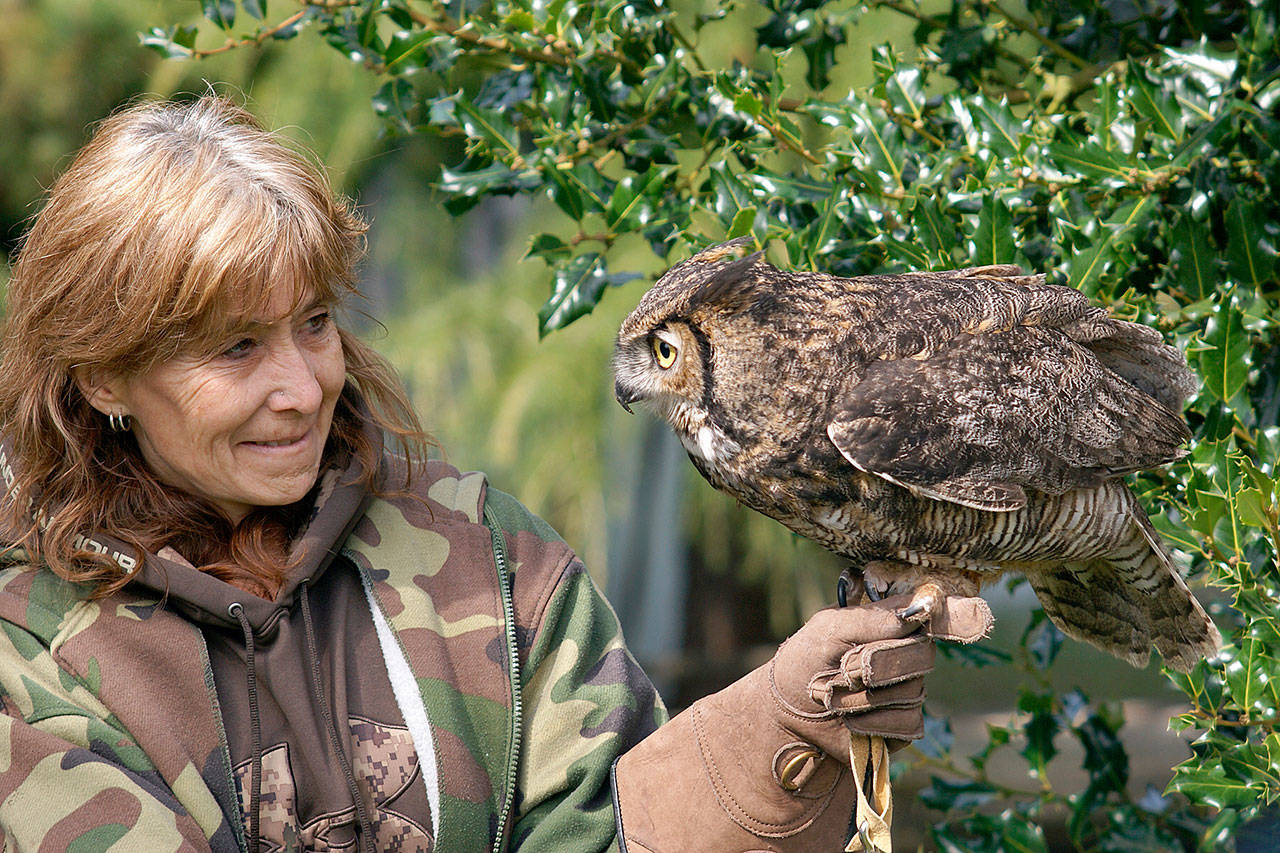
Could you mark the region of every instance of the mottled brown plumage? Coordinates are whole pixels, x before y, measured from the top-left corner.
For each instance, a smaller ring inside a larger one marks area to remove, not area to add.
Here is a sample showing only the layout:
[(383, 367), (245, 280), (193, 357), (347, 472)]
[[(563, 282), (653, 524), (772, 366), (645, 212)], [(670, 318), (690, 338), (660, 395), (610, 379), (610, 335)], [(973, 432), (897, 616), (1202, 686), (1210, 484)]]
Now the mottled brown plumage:
[(1026, 575), (1050, 618), (1064, 631), (1142, 667), (1154, 645), (1171, 667), (1184, 671), (1219, 648), (1219, 633), (1180, 577), (1147, 516), (1119, 476), (1179, 459), (1189, 432), (1177, 412), (1196, 386), (1183, 357), (1150, 328), (1109, 317), (1078, 292), (1008, 266), (853, 278), (779, 271), (754, 254), (743, 258), (741, 240), (708, 249), (664, 274), (621, 326), (614, 360), (617, 397), (624, 405), (644, 400), (672, 425), (698, 470), (716, 487), (858, 564), (872, 590), (897, 593), (933, 581), (946, 591), (967, 593), (1013, 569)]

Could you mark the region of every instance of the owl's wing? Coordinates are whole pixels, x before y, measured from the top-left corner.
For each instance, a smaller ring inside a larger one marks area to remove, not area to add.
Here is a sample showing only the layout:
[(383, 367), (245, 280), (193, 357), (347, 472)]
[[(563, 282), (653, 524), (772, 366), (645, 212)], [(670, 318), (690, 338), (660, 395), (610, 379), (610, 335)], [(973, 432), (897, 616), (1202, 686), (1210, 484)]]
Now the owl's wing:
[(843, 390), (826, 433), (850, 464), (922, 495), (984, 510), (1014, 510), (1026, 505), (1025, 487), (1055, 494), (1179, 458), (1189, 433), (1179, 417), (1105, 364), (1089, 348), (1058, 329), (1018, 326), (1000, 333), (962, 334), (934, 346), (927, 356), (875, 360)]

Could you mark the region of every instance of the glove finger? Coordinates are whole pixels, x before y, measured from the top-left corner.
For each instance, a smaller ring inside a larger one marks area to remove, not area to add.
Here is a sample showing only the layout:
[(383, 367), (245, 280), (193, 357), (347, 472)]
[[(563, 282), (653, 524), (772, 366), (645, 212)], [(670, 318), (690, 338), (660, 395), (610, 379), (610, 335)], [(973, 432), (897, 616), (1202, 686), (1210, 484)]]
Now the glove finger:
[(837, 692), (848, 694), (922, 677), (933, 669), (935, 654), (933, 642), (922, 634), (901, 639), (880, 641), (850, 648), (842, 658), (839, 667), (816, 673), (809, 682), (808, 693), (813, 701), (828, 708), (832, 707), (831, 696)]
[(852, 685), (859, 682), (867, 687), (878, 687), (922, 676), (933, 670), (935, 655), (935, 646), (929, 638), (918, 634), (910, 637), (873, 642), (847, 652), (842, 659), (842, 669), (847, 673), (846, 682)]
[(942, 612), (934, 617), (927, 626), (927, 632), (931, 637), (949, 640), (967, 644), (975, 642), (988, 636), (992, 628), (994, 621), (990, 608), (982, 598), (974, 597), (948, 596), (945, 600)]
[(917, 678), (882, 687), (860, 690), (834, 689), (825, 697), (827, 709), (842, 715), (855, 715), (882, 708), (900, 708), (918, 706), (922, 703), (925, 695), (924, 679)]
[(900, 740), (914, 740), (924, 736), (922, 704), (906, 708), (880, 708), (861, 714), (844, 716), (840, 718), (848, 730), (856, 733)]

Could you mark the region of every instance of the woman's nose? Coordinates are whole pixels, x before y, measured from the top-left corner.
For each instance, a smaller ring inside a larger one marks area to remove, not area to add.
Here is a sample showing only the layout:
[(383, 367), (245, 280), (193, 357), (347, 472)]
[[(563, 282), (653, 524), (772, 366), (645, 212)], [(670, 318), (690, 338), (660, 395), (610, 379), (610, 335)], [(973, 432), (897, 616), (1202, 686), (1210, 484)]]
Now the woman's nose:
[(315, 371), (305, 353), (294, 342), (276, 346), (271, 359), (270, 388), (267, 399), (267, 406), (274, 411), (296, 410), (305, 413), (311, 413), (319, 409), (323, 394)]

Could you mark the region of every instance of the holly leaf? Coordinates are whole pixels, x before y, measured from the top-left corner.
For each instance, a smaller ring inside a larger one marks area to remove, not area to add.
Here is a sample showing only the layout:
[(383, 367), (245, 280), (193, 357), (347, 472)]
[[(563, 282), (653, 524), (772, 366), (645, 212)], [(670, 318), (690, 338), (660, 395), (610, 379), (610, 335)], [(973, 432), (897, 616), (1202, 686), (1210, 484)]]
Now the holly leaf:
[(550, 332), (565, 327), (577, 319), (590, 313), (598, 303), (605, 289), (610, 286), (617, 286), (640, 277), (635, 273), (609, 273), (603, 257), (596, 253), (588, 253), (575, 258), (554, 270), (551, 296), (538, 312), (539, 334), (541, 338)]
[(1249, 202), (1237, 197), (1229, 206), (1226, 212), (1228, 269), (1237, 280), (1248, 285), (1257, 292), (1275, 276), (1276, 249), (1272, 246), (1264, 229), (1265, 216), (1261, 204)]
[(1206, 348), (1198, 353), (1199, 371), (1204, 380), (1204, 386), (1214, 397), (1225, 403), (1231, 400), (1244, 386), (1247, 381), (1251, 358), (1249, 336), (1244, 327), (1241, 312), (1237, 309), (1235, 296), (1227, 296), (1207, 322), (1203, 339)]
[(973, 239), (973, 261), (978, 265), (1008, 264), (1014, 261), (1015, 246), (1012, 214), (1008, 206), (996, 191), (984, 197), (977, 227)]
[(235, 0), (202, 0), (202, 10), (205, 17), (223, 30), (229, 30), (234, 26), (236, 15), (236, 5)]

